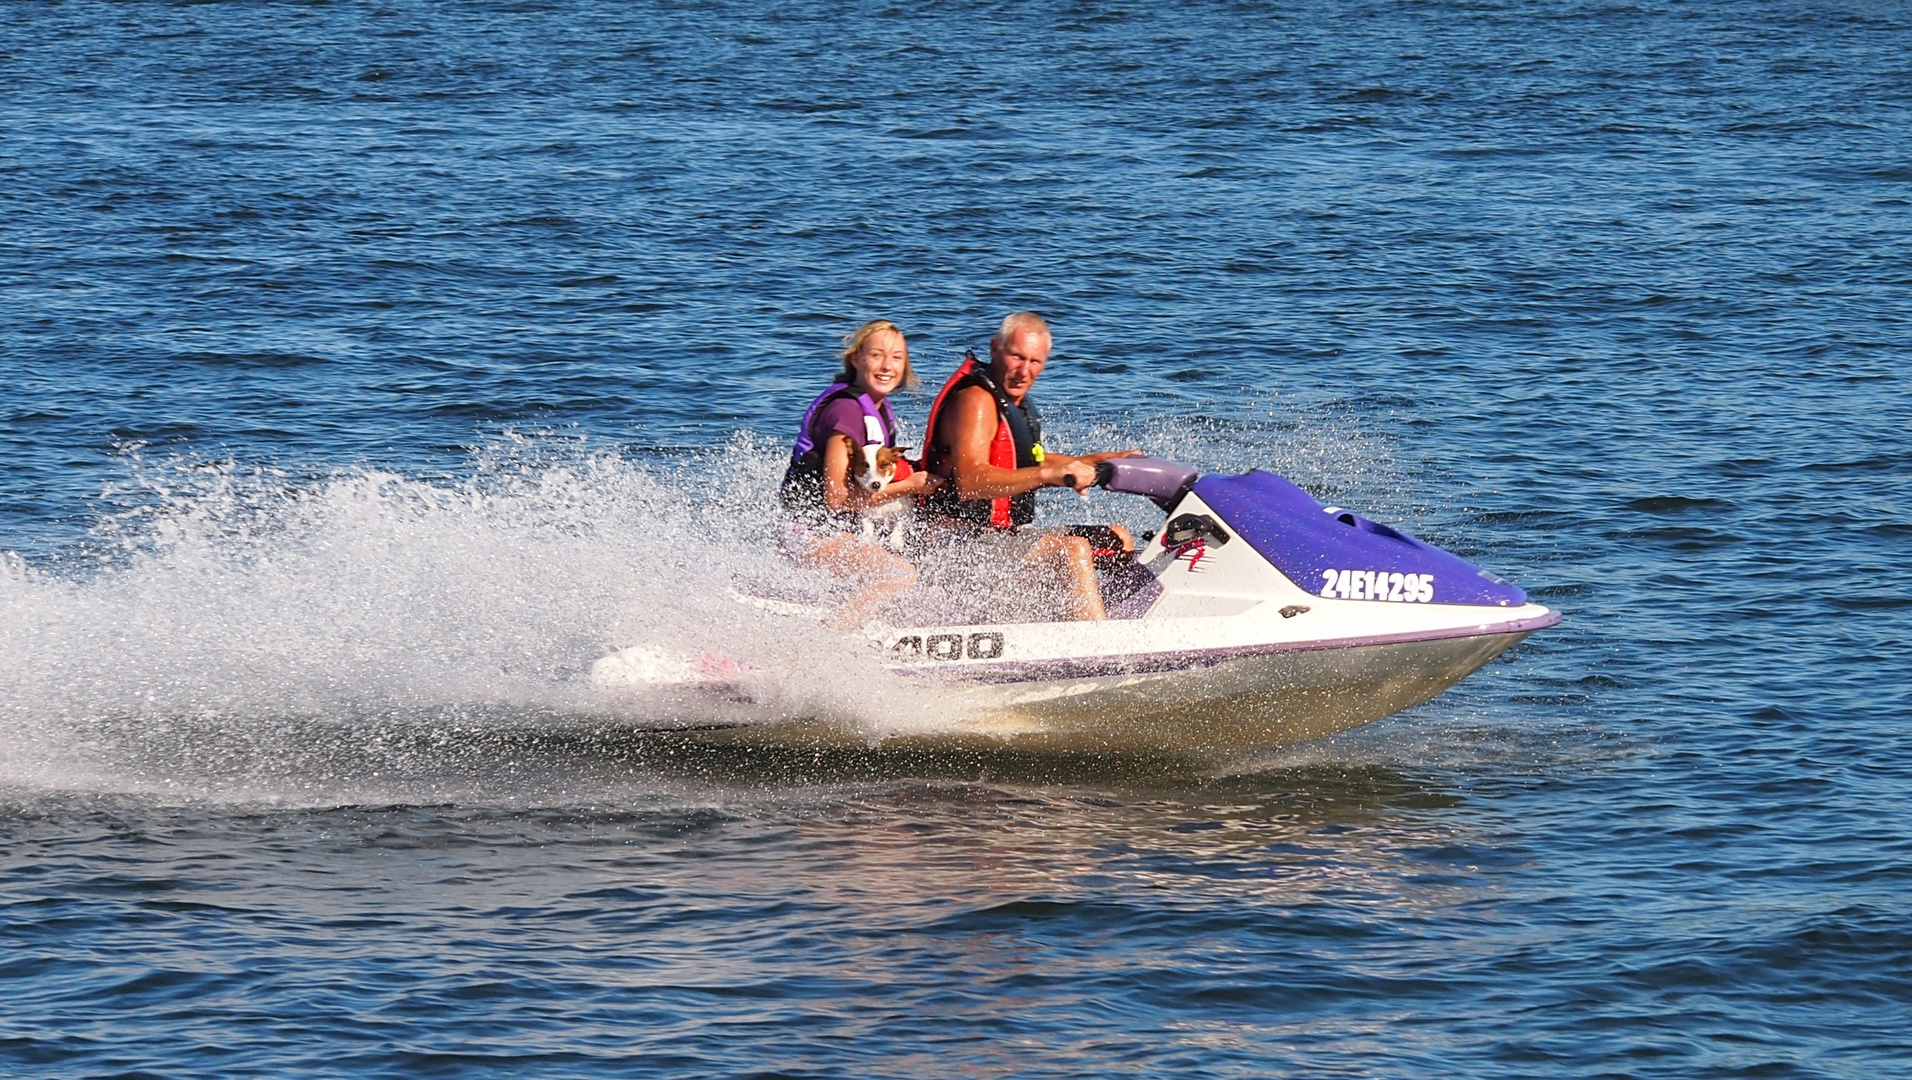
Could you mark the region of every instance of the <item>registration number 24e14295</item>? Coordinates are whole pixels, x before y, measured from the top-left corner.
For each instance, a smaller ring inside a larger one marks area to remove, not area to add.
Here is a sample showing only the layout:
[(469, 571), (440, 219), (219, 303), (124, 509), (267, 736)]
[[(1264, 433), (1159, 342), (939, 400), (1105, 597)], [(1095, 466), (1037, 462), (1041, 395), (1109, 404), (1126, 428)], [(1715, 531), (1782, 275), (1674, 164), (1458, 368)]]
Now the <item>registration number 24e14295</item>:
[(1434, 575), (1426, 574), (1344, 569), (1324, 569), (1320, 595), (1329, 598), (1415, 603), (1428, 603), (1434, 599)]

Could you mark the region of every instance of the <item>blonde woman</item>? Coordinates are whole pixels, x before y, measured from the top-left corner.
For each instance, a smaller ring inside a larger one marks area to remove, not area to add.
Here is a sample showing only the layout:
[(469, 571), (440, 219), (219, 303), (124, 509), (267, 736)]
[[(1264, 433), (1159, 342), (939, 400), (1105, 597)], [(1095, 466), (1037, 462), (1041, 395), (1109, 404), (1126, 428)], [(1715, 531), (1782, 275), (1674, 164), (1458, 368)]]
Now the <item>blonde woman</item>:
[(801, 564), (824, 567), (853, 583), (852, 592), (831, 621), (837, 630), (855, 630), (913, 586), (916, 569), (901, 556), (859, 536), (859, 514), (881, 504), (934, 492), (944, 481), (898, 461), (895, 479), (878, 491), (853, 481), (854, 471), (860, 471), (866, 454), (896, 446), (896, 423), (887, 398), (896, 388), (917, 385), (903, 332), (888, 320), (873, 320), (846, 337), (840, 357), (843, 367), (836, 379), (806, 410), (781, 490), (783, 504), (793, 518), (791, 540), (785, 547)]

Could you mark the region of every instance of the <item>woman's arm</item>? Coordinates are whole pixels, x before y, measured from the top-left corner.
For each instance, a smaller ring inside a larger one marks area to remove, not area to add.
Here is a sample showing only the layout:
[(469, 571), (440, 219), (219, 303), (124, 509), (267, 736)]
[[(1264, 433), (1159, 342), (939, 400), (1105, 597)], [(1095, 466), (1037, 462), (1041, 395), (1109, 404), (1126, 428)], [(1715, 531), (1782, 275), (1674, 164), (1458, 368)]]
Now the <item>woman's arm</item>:
[(944, 478), (921, 471), (916, 471), (902, 481), (894, 481), (879, 491), (868, 493), (868, 505), (878, 505), (901, 498), (906, 498), (929, 493), (941, 488), (945, 482)]
[(858, 485), (848, 483), (849, 463), (856, 446), (849, 438), (839, 433), (829, 437), (825, 444), (821, 473), (822, 493), (825, 505), (831, 513), (855, 512), (871, 505), (868, 492)]
[(850, 438), (839, 433), (831, 436), (825, 445), (822, 469), (822, 493), (827, 508), (833, 513), (856, 512), (875, 505), (936, 490), (945, 481), (924, 472), (915, 472), (904, 480), (888, 485), (880, 491), (872, 492), (860, 484), (849, 482), (850, 462), (861, 451)]

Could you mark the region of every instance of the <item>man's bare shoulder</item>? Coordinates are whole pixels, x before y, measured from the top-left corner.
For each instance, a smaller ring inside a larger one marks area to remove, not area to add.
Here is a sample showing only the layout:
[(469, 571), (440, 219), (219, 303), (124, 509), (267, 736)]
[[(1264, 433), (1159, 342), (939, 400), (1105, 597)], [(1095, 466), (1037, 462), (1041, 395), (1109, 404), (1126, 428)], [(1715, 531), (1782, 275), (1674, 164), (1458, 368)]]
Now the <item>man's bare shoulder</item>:
[(994, 399), (990, 391), (979, 385), (972, 385), (958, 390), (957, 401), (973, 403), (980, 407), (994, 408)]
[(945, 413), (946, 422), (976, 423), (994, 415), (995, 403), (992, 394), (978, 385), (961, 388), (950, 400)]

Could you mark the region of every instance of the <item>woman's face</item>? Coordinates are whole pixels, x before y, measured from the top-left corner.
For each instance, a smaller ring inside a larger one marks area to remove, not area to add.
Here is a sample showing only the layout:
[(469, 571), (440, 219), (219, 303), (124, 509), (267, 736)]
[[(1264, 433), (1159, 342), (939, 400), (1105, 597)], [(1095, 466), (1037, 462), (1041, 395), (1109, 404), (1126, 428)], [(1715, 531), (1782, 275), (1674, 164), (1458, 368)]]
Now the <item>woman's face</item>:
[(907, 347), (901, 334), (885, 330), (871, 335), (850, 362), (858, 377), (858, 381), (864, 389), (878, 395), (886, 396), (902, 384), (908, 361)]

